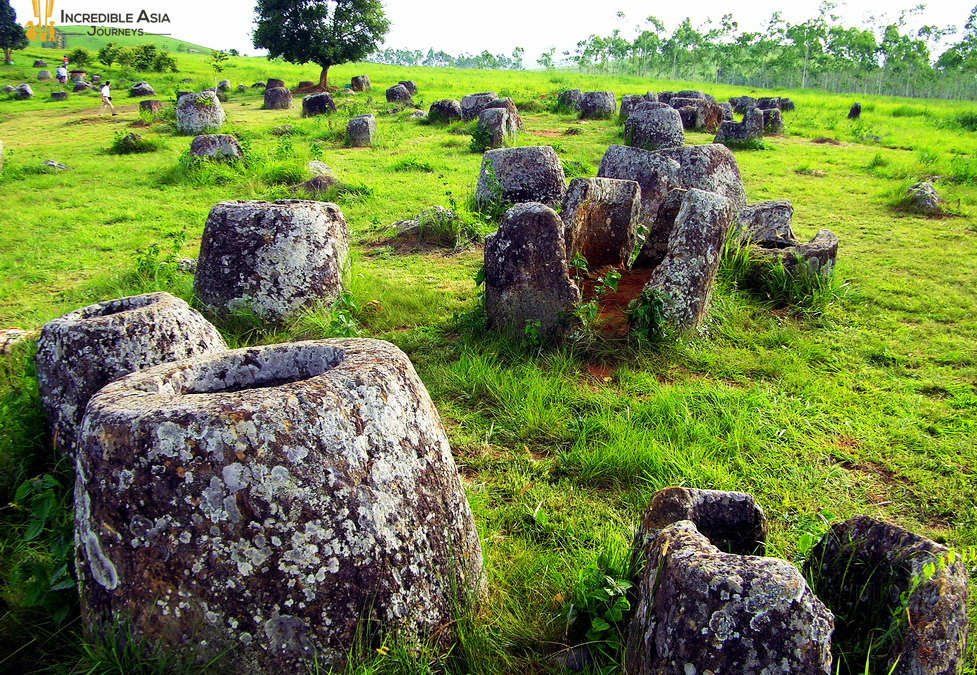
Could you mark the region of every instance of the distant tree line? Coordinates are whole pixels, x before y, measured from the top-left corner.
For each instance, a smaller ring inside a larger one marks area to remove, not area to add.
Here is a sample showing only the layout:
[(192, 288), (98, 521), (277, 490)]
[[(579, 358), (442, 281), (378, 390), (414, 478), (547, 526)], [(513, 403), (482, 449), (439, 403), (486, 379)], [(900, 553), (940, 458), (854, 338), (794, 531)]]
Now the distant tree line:
[(382, 51), (378, 51), (367, 57), (367, 61), (384, 64), (406, 66), (449, 67), (471, 69), (487, 69), (520, 70), (524, 68), (523, 59), (526, 50), (517, 46), (509, 57), (503, 54), (494, 55), (486, 50), (476, 56), (465, 54), (454, 56), (443, 51), (436, 51), (432, 48), (425, 52), (421, 50), (395, 49), (387, 48)]
[[(729, 13), (717, 25), (709, 21), (695, 27), (687, 17), (669, 35), (661, 21), (651, 16), (634, 29), (635, 37), (627, 40), (619, 29), (606, 36), (593, 35), (577, 43), (575, 52), (564, 51), (562, 63), (585, 72), (644, 76), (765, 87), (813, 87), (831, 91), (946, 98), (977, 98), (977, 7), (971, 12), (960, 39), (937, 57), (934, 52), (945, 38), (956, 33), (956, 27), (925, 26), (911, 31), (907, 26), (907, 17), (924, 12), (924, 4), (902, 12), (896, 20), (869, 18), (861, 29), (842, 26), (834, 3), (822, 2), (817, 17), (793, 25), (774, 12), (764, 32), (742, 32)], [(539, 65), (550, 69), (557, 65), (556, 50), (552, 48), (538, 59)]]

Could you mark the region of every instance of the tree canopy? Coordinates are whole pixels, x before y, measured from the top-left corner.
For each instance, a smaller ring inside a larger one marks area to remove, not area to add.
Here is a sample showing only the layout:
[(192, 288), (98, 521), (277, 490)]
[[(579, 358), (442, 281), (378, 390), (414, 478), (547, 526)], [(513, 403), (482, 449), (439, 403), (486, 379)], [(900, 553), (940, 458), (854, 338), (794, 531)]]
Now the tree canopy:
[(322, 67), (319, 86), (328, 87), (328, 70), (331, 66), (364, 59), (377, 49), (391, 25), (385, 15), (380, 0), (258, 0), (255, 9), (257, 26), (253, 34), (253, 45), (257, 48), (267, 49), (271, 58), (281, 57), (287, 61), (298, 64), (312, 62)]
[(16, 21), (16, 13), (8, 0), (0, 0), (0, 45), (4, 52), (4, 62), (9, 65), (11, 61), (10, 51), (15, 50), (27, 48), (29, 43), (25, 28)]

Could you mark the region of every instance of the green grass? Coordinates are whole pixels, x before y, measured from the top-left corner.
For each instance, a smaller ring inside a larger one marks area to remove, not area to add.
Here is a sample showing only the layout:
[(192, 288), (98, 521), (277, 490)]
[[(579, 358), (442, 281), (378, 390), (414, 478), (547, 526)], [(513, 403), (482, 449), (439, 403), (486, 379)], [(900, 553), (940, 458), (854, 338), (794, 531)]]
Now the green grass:
[[(158, 257), (194, 257), (208, 211), (218, 200), (286, 198), (289, 184), (305, 179), (305, 162), (321, 158), (340, 179), (325, 199), (339, 203), (352, 235), (351, 305), (342, 309), (361, 335), (391, 340), (408, 353), (443, 416), (483, 541), (491, 595), (481, 613), (468, 619), (466, 643), (451, 655), (391, 645), (390, 657), (363, 652), (356, 673), (433, 672), (557, 672), (549, 657), (566, 646), (564, 609), (604, 551), (626, 548), (654, 490), (673, 485), (752, 491), (771, 520), (771, 552), (792, 560), (820, 509), (842, 518), (862, 513), (891, 520), (958, 549), (976, 546), (977, 326), (977, 137), (967, 126), (977, 113), (974, 103), (862, 97), (862, 120), (846, 120), (851, 97), (792, 90), (798, 110), (785, 116), (788, 135), (766, 139), (764, 152), (736, 151), (750, 202), (786, 198), (794, 202), (794, 231), (804, 240), (826, 226), (841, 238), (835, 292), (813, 312), (791, 311), (752, 290), (720, 282), (704, 329), (666, 344), (587, 341), (544, 350), (479, 331), (477, 320), (456, 319), (475, 308), (481, 249), (400, 246), (389, 241), (389, 226), (434, 205), (458, 205), (465, 224), (484, 232), (490, 227), (467, 209), (482, 158), (469, 150), (470, 125), (427, 125), (408, 118), (410, 111), (388, 114), (382, 90), (402, 79), (418, 82), (417, 105), (491, 89), (518, 102), (527, 128), (515, 145), (553, 145), (570, 176), (594, 176), (606, 146), (622, 139), (616, 121), (586, 121), (549, 111), (554, 92), (567, 88), (613, 89), (617, 95), (703, 87), (718, 97), (761, 92), (747, 88), (558, 73), (433, 70), (349, 63), (329, 71), (334, 85), (368, 72), (373, 93), (337, 95), (338, 114), (302, 120), (299, 100), (291, 111), (261, 111), (261, 92), (230, 93), (226, 108), (230, 128), (246, 148), (245, 162), (196, 164), (185, 157), (191, 138), (176, 135), (166, 116), (146, 126), (125, 88), (145, 78), (169, 104), (173, 90), (213, 85), (214, 75), (199, 56), (175, 53), (181, 72), (164, 75), (101, 70), (114, 81), (119, 117), (98, 118), (98, 94), (71, 94), (65, 103), (48, 100), (57, 85), (36, 83), (33, 58), (56, 59), (61, 51), (34, 49), (15, 53), (16, 67), (0, 66), (0, 83), (31, 82), (37, 97), (24, 103), (0, 96), (0, 135), (5, 151), (0, 187), (5, 200), (0, 229), (0, 325), (32, 328), (89, 302), (160, 289), (192, 301), (191, 276), (147, 263), (147, 249), (159, 245)], [(28, 347), (0, 360), (0, 505), (0, 543), (0, 670), (74, 672), (112, 665), (103, 647), (84, 649), (73, 590), (41, 589), (44, 575), (29, 570), (58, 571), (58, 542), (70, 526), (71, 467), (58, 459), (45, 435)], [(350, 328), (324, 307), (273, 331), (243, 316), (219, 325), (233, 345), (333, 336)], [(934, 174), (955, 217), (931, 219), (891, 209), (893, 189)], [(317, 69), (238, 56), (221, 76), (236, 85), (281, 76), (288, 84), (317, 79)], [(38, 537), (25, 541), (31, 510), (14, 498), (23, 481), (46, 475), (57, 480), (56, 505)], [(343, 147), (343, 131), (350, 116), (370, 110), (377, 115), (381, 141), (371, 149)], [(132, 131), (159, 144), (155, 153), (110, 154), (115, 135)], [(150, 673), (159, 659), (138, 649), (135, 658)], [(72, 168), (56, 174), (39, 166), (49, 158)], [(689, 133), (689, 143), (710, 143), (711, 135)], [(122, 644), (113, 653), (129, 659), (132, 650)], [(972, 645), (966, 672), (974, 673), (975, 649)], [(68, 612), (59, 626), (52, 617), (65, 606)], [(293, 128), (285, 137), (272, 132), (284, 124)]]

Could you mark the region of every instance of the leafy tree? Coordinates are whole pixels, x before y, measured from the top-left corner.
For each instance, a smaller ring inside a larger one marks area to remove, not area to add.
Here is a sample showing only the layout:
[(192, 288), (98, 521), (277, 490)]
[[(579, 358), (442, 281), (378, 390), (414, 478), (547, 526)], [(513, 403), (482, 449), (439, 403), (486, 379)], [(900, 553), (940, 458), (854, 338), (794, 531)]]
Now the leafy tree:
[(230, 49), (226, 52), (231, 56), (235, 57), (240, 56), (240, 55), (239, 51), (233, 48)]
[(11, 51), (27, 48), (29, 43), (25, 28), (17, 22), (15, 10), (11, 6), (9, 0), (0, 0), (0, 46), (4, 50), (4, 64), (11, 64)]
[(118, 61), (118, 46), (113, 42), (109, 42), (100, 48), (97, 54), (98, 61), (108, 68), (111, 68), (112, 64)]
[(555, 47), (550, 47), (550, 49), (542, 53), (537, 61), (538, 64), (548, 70), (554, 70), (554, 62), (553, 58), (556, 50)]
[(92, 62), (92, 54), (89, 50), (82, 47), (78, 47), (68, 53), (67, 55), (69, 63), (79, 68), (84, 68)]
[(211, 66), (215, 74), (215, 82), (216, 84), (219, 74), (224, 71), (225, 64), (229, 57), (229, 53), (219, 50), (213, 50), (210, 55), (207, 61)]
[(363, 59), (375, 51), (389, 29), (390, 23), (386, 17), (380, 0), (256, 0), (256, 26), (253, 36), (253, 45), (257, 48), (267, 49), (270, 57), (281, 57), (290, 62), (299, 64), (312, 61), (321, 67), (319, 87), (328, 87), (328, 71), (331, 66)]

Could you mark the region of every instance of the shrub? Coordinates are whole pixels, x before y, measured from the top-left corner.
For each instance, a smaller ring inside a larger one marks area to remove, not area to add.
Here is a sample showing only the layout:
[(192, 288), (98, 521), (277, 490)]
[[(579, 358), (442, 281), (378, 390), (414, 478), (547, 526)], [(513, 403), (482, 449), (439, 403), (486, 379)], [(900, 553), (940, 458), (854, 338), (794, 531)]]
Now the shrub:
[(158, 151), (162, 147), (162, 143), (159, 139), (153, 138), (147, 138), (135, 133), (126, 133), (122, 131), (118, 131), (115, 135), (114, 139), (110, 148), (111, 153), (120, 155), (146, 153)]
[(492, 135), (488, 128), (482, 126), (477, 123), (471, 133), (471, 140), (469, 146), (470, 151), (474, 153), (482, 153), (491, 148), (492, 140)]
[(82, 47), (78, 47), (68, 53), (67, 57), (70, 65), (79, 68), (84, 68), (93, 62), (93, 55), (89, 50)]

